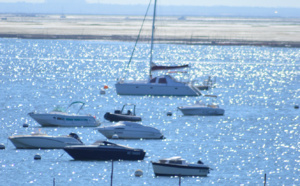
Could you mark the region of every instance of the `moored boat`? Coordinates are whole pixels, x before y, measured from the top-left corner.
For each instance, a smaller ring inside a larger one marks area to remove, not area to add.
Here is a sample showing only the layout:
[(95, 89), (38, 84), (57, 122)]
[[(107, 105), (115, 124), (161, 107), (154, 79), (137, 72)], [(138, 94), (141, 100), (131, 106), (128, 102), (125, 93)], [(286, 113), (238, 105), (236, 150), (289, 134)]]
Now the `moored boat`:
[(77, 134), (73, 133), (68, 134), (70, 135), (60, 136), (51, 136), (44, 133), (39, 132), (35, 132), (30, 135), (17, 135), (11, 136), (8, 138), (14, 145), (17, 149), (61, 149), (67, 146), (76, 145), (80, 145), (84, 143), (80, 140), (80, 139)]
[[(149, 71), (149, 75), (147, 79), (140, 81), (124, 81), (124, 78), (120, 78), (115, 85), (117, 94), (122, 95), (142, 95), (165, 96), (200, 96), (201, 94), (200, 90), (195, 87), (190, 83), (181, 82), (177, 80), (173, 77), (169, 75), (165, 75), (159, 76), (152, 78), (152, 71), (163, 70), (170, 70), (189, 67), (188, 64), (181, 65), (169, 66), (156, 65), (153, 61), (153, 57), (154, 35), (155, 31), (156, 9), (156, 0), (154, 2), (152, 29), (151, 42), (150, 48)], [(133, 51), (126, 69), (129, 65), (131, 61), (133, 54), (135, 50), (135, 46)], [(139, 34), (137, 40), (140, 36)]]
[(114, 138), (123, 139), (142, 139), (140, 138), (147, 139), (163, 139), (164, 137), (162, 133), (157, 129), (153, 127), (143, 125), (138, 123), (125, 121), (124, 121), (108, 126), (102, 126), (97, 128), (98, 131), (106, 137), (110, 139), (116, 137)]
[(85, 104), (85, 103), (78, 101), (71, 103), (66, 110), (70, 107), (75, 104), (82, 104), (82, 105), (79, 109), (76, 114), (69, 114), (63, 109), (58, 107), (49, 113), (38, 113), (32, 112), (27, 114), (31, 117), (42, 126), (47, 127), (58, 127), (56, 126), (63, 127), (95, 127), (100, 125), (100, 121), (97, 120), (95, 116), (89, 115), (78, 115), (79, 111), (82, 109)]
[(188, 83), (182, 82), (177, 81), (176, 79), (169, 75), (161, 75), (163, 76), (159, 76), (142, 81), (135, 81), (127, 82), (122, 80), (118, 82), (115, 86), (116, 86), (117, 93), (121, 95), (145, 95), (166, 96), (199, 96), (202, 94), (201, 93), (197, 88), (192, 85)]
[[(108, 120), (112, 122), (125, 121), (140, 121), (142, 120), (141, 117), (137, 116), (135, 111), (136, 105), (132, 104), (124, 104), (121, 110), (115, 110), (114, 113), (107, 112), (104, 116), (105, 119)], [(132, 106), (132, 109), (128, 109), (126, 113), (126, 109), (128, 106)]]
[(185, 160), (180, 157), (170, 157), (172, 158), (162, 159), (157, 162), (150, 162), (152, 163), (153, 169), (155, 176), (207, 176), (209, 173), (210, 168), (209, 167), (205, 165), (200, 161), (196, 164), (187, 163), (186, 160)]
[(97, 141), (91, 145), (84, 145), (68, 146), (63, 149), (74, 159), (77, 160), (103, 160), (101, 161), (110, 160), (143, 160), (145, 156), (146, 152), (142, 149), (138, 149), (125, 146), (113, 143), (106, 141)]
[[(199, 102), (197, 103), (192, 105), (188, 105), (176, 107), (185, 115), (191, 115), (208, 116), (213, 116), (224, 115), (225, 111), (224, 109), (218, 107), (220, 106), (216, 104), (205, 104), (201, 102)], [(206, 97), (212, 97), (216, 98), (218, 96), (212, 95), (206, 95)]]

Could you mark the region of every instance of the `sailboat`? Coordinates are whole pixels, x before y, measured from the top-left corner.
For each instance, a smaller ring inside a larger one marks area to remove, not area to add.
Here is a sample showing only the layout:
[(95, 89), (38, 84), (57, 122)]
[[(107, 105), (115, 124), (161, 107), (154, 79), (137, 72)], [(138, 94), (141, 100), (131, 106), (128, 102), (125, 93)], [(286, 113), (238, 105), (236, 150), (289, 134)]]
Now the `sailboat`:
[(177, 80), (173, 77), (169, 75), (163, 75), (155, 77), (152, 77), (152, 71), (157, 70), (168, 70), (172, 69), (185, 68), (189, 65), (173, 66), (158, 66), (152, 61), (153, 57), (153, 45), (155, 28), (156, 6), (157, 0), (154, 0), (154, 8), (152, 26), (151, 46), (150, 53), (150, 62), (149, 60), (150, 66), (149, 75), (148, 79), (140, 81), (125, 81), (121, 78), (115, 85), (117, 94), (122, 95), (142, 95), (165, 96), (200, 96), (201, 94), (200, 90), (198, 89), (190, 83), (182, 82)]

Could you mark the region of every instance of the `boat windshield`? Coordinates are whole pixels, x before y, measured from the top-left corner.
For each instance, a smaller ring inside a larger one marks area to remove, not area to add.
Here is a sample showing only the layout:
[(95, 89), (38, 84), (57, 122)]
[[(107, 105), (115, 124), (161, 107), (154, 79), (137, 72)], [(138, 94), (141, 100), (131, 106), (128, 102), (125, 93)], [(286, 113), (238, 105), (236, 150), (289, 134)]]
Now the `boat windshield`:
[(121, 121), (120, 123), (119, 121), (119, 125), (124, 125), (122, 126), (126, 125), (125, 126), (137, 127), (141, 127), (141, 124), (132, 122), (125, 121)]
[(132, 149), (132, 148), (125, 146), (113, 143), (106, 141), (97, 141), (93, 143), (93, 145), (102, 146), (109, 146), (114, 147), (112, 146), (117, 147), (121, 147), (125, 148)]
[(169, 163), (172, 164), (183, 164), (184, 161), (182, 160), (170, 160)]
[(56, 106), (52, 111), (53, 112), (65, 112), (65, 109), (64, 108), (60, 106)]
[(156, 77), (152, 79), (151, 78), (150, 83), (156, 83)]

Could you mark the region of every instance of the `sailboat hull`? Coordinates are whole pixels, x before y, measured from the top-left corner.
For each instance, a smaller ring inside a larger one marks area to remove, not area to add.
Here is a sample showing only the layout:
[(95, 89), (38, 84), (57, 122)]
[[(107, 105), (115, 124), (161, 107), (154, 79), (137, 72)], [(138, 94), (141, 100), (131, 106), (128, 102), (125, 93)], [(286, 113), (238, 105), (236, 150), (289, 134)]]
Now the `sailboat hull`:
[(175, 86), (165, 85), (160, 85), (148, 83), (143, 84), (129, 83), (118, 83), (115, 85), (116, 87), (117, 94), (122, 95), (144, 95), (165, 96), (200, 96), (201, 94), (200, 92), (196, 90), (192, 87), (188, 85)]

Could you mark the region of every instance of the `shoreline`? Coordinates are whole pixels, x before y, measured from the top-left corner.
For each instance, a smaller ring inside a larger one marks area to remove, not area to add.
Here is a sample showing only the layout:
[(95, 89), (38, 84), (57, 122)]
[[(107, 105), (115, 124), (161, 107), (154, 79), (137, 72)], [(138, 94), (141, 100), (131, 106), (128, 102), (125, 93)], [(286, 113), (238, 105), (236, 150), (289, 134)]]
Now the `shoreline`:
[[(217, 17), (186, 17), (182, 20), (177, 17), (158, 17), (156, 26), (155, 43), (176, 44), (199, 45), (227, 45), (250, 46), (290, 47), (300, 47), (300, 37), (296, 37), (300, 32), (300, 19), (284, 18), (259, 18)], [(69, 15), (62, 17), (59, 15), (45, 15), (30, 17), (9, 14), (3, 15), (0, 21), (0, 38), (38, 39), (59, 39), (82, 40), (101, 40), (114, 41), (135, 42), (138, 35), (143, 17), (141, 16), (109, 16), (91, 15), (87, 16), (79, 15)], [(151, 19), (147, 19), (144, 25), (139, 41), (145, 43), (150, 42), (151, 36)]]
[[(226, 46), (224, 45), (231, 46), (260, 46), (277, 47), (281, 47), (300, 48), (300, 42), (294, 41), (296, 42), (290, 41), (253, 41), (237, 39), (200, 39), (170, 38), (158, 38), (154, 41), (160, 44), (174, 44), (197, 45), (221, 45)], [(92, 40), (109, 41), (132, 42), (136, 42), (136, 36), (124, 35), (113, 35), (109, 36), (105, 35), (59, 35), (29, 34), (0, 34), (0, 38), (5, 38), (28, 39), (35, 39), (68, 40)], [(150, 43), (151, 39), (150, 37), (145, 37), (139, 40), (141, 41), (139, 42)]]

